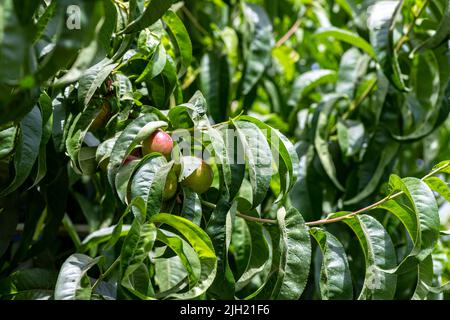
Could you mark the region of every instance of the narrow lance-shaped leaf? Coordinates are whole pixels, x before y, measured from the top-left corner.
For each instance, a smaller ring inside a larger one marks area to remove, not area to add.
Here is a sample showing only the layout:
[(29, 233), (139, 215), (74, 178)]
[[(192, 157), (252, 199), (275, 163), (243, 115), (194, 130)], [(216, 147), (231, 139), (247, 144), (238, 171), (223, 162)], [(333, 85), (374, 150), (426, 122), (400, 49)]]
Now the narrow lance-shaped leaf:
[(273, 128), (261, 121), (252, 117), (246, 116), (242, 116), (238, 119), (254, 123), (256, 125), (262, 130), (271, 148), (273, 158), (278, 167), (278, 172), (280, 176), (281, 184), (281, 191), (278, 199), (282, 199), (291, 189), (296, 181), (299, 173), (299, 161), (297, 153), (292, 143), (282, 134), (277, 130)]
[(217, 267), (217, 258), (214, 252), (213, 244), (207, 234), (200, 228), (185, 218), (169, 214), (161, 213), (150, 217), (150, 222), (167, 224), (172, 227), (184, 237), (188, 241), (195, 251), (200, 261), (201, 271), (199, 279), (195, 285), (187, 291), (182, 293), (173, 293), (166, 297), (170, 297), (180, 299), (192, 299), (204, 293), (211, 285), (216, 275)]
[[(262, 202), (268, 190), (272, 176), (272, 155), (269, 144), (260, 129), (252, 123), (244, 121), (232, 121), (244, 153), (243, 155), (238, 155), (237, 161), (245, 161), (248, 165), (249, 178), (253, 188), (253, 207), (255, 207)], [(242, 156), (246, 157), (242, 160)]]
[(343, 41), (349, 44), (357, 47), (361, 49), (367, 53), (371, 58), (376, 59), (376, 55), (374, 50), (370, 44), (366, 40), (362, 38), (357, 34), (347, 30), (341, 29), (334, 27), (330, 27), (326, 28), (321, 28), (315, 33), (315, 37), (320, 39), (327, 38), (331, 37), (337, 40)]
[(328, 123), (332, 109), (340, 99), (341, 100), (344, 96), (336, 94), (328, 95), (321, 103), (321, 104), (317, 110), (316, 121), (316, 125), (314, 141), (314, 145), (317, 153), (324, 169), (330, 179), (333, 183), (339, 190), (344, 191), (344, 188), (337, 178), (336, 168), (334, 163), (330, 152), (328, 146)]
[(337, 74), (334, 70), (320, 69), (318, 70), (314, 70), (303, 73), (295, 79), (291, 93), (287, 103), (291, 108), (296, 108), (301, 99), (310, 91), (316, 87), (322, 84), (326, 83), (335, 82), (337, 78)]
[(113, 186), (117, 172), (121, 166), (124, 159), (129, 155), (136, 145), (149, 136), (158, 128), (166, 126), (168, 124), (163, 121), (158, 121), (156, 114), (146, 114), (132, 121), (124, 130), (117, 139), (115, 144), (111, 152), (110, 160), (108, 166), (108, 178), (111, 185)]
[(387, 166), (392, 162), (399, 148), (399, 144), (392, 141), (389, 141), (382, 151), (380, 158), (374, 172), (369, 181), (360, 192), (353, 197), (343, 202), (347, 205), (355, 204), (359, 202), (372, 194), (376, 189), (379, 184)]
[(257, 299), (262, 298), (269, 299), (284, 299), (294, 300), (299, 299), (302, 293), (305, 288), (309, 273), (311, 258), (311, 246), (309, 232), (300, 213), (294, 208), (287, 210), (280, 208), (277, 213), (277, 218), (278, 226), (268, 227), (272, 240), (272, 266), (269, 278), (262, 289), (256, 296)]
[(425, 183), (434, 191), (441, 195), (446, 201), (450, 202), (450, 188), (448, 184), (439, 178), (437, 177), (430, 177), (426, 179), (425, 178)]
[(390, 180), (390, 185), (392, 190), (399, 190), (404, 192), (409, 202), (408, 206), (396, 200), (397, 205), (392, 205), (386, 204), (380, 207), (388, 210), (399, 218), (406, 228), (415, 246), (409, 256), (414, 257), (421, 261), (427, 257), (433, 250), (439, 236), (439, 225), (440, 227), (438, 208), (433, 193), (426, 183), (416, 178), (410, 177), (402, 179), (395, 175), (391, 175)]
[[(184, 267), (184, 269), (189, 286), (191, 288), (195, 286), (200, 277), (201, 271), (201, 267), (200, 262), (196, 254), (194, 249), (190, 246), (188, 242), (181, 237), (171, 232), (165, 230), (159, 229), (157, 235), (157, 240), (162, 242), (168, 246), (178, 257), (181, 263)], [(161, 297), (171, 293), (174, 288), (160, 288), (162, 292), (157, 293), (157, 297)], [(166, 286), (169, 284), (166, 283), (162, 286)], [(177, 284), (181, 283), (179, 281)]]
[(370, 299), (376, 300), (379, 299), (392, 299), (395, 293), (397, 281), (397, 276), (386, 271), (396, 266), (396, 253), (391, 239), (389, 235), (382, 225), (373, 217), (363, 214), (364, 215), (355, 216), (350, 219), (343, 220), (353, 231), (356, 235), (358, 239), (364, 254), (366, 271), (363, 287), (358, 298), (363, 300)]
[(38, 156), (42, 133), (42, 118), (38, 107), (35, 106), (30, 113), (28, 113), (20, 123), (20, 129), (19, 138), (17, 143), (15, 156), (14, 159), (15, 175), (14, 179), (9, 186), (7, 186), (4, 190), (0, 191), (0, 197), (6, 196), (15, 190), (24, 183), (26, 179), (29, 175)]
[[(139, 295), (139, 291), (135, 290), (131, 282), (132, 275), (139, 267), (144, 260), (148, 258), (148, 254), (153, 247), (154, 242), (156, 238), (156, 228), (153, 223), (143, 223), (138, 219), (134, 219), (132, 226), (123, 244), (120, 256), (120, 268), (122, 277), (121, 284), (135, 294)], [(140, 293), (145, 297), (147, 293)]]
[(215, 122), (220, 122), (226, 120), (227, 110), (229, 104), (230, 94), (230, 67), (226, 56), (217, 52), (212, 52), (204, 55), (201, 60), (200, 77), (200, 87), (206, 98), (208, 106), (208, 110)]
[(125, 29), (120, 32), (123, 33), (131, 33), (139, 31), (145, 28), (150, 26), (159, 20), (175, 1), (173, 0), (152, 0), (147, 6), (143, 14), (129, 24)]
[(160, 207), (162, 202), (164, 189), (166, 178), (174, 162), (168, 163), (164, 157), (156, 154), (155, 156), (151, 156), (148, 160), (144, 160), (142, 166), (141, 164), (134, 174), (131, 186), (131, 198), (133, 199), (140, 196), (145, 201), (147, 217), (160, 212)]
[(398, 61), (398, 55), (396, 49), (395, 51), (393, 36), (394, 25), (397, 14), (402, 3), (401, 1), (379, 1), (369, 8), (368, 26), (370, 33), (370, 40), (378, 59), (378, 62), (386, 76), (398, 90), (406, 91), (410, 90), (405, 85)]
[(100, 256), (94, 259), (85, 255), (76, 253), (70, 256), (63, 264), (60, 270), (56, 284), (54, 296), (56, 300), (90, 300), (91, 296), (91, 286), (90, 281), (87, 275), (88, 270), (98, 263), (100, 259)]
[(433, 284), (433, 260), (431, 255), (430, 255), (424, 259), (424, 260), (417, 264), (417, 282), (415, 290), (413, 295), (412, 300), (426, 300), (428, 294), (431, 290), (430, 289)]
[[(249, 221), (241, 221), (246, 224), (248, 228), (250, 239), (250, 255), (245, 270), (239, 278), (236, 283), (236, 290), (239, 290), (245, 287), (257, 274), (261, 272), (270, 261), (270, 257), (269, 246), (265, 237), (262, 225), (258, 223)], [(257, 216), (257, 214), (253, 214), (253, 216)]]
[(235, 214), (236, 206), (222, 198), (219, 201), (211, 216), (206, 228), (206, 231), (213, 243), (215, 252), (218, 260), (217, 267), (217, 275), (208, 291), (209, 294), (218, 298), (227, 299), (233, 299), (235, 292), (235, 281), (228, 262), (228, 256), (229, 238), (231, 237), (232, 227), (230, 222)]
[(450, 0), (444, 0), (445, 5), (445, 9), (443, 13), (441, 21), (437, 29), (433, 35), (415, 48), (413, 52), (424, 50), (430, 48), (434, 48), (441, 44), (447, 38), (450, 33), (450, 22), (449, 24), (450, 16)]
[(179, 56), (179, 60), (180, 66), (178, 73), (179, 77), (183, 75), (186, 71), (191, 62), (192, 58), (192, 46), (190, 38), (188, 33), (181, 19), (177, 15), (174, 11), (169, 10), (165, 14), (163, 18), (164, 23), (166, 24), (168, 28), (169, 34), (172, 38)]
[(318, 228), (312, 228), (310, 232), (317, 242), (322, 253), (322, 264), (320, 274), (320, 291), (322, 299), (328, 300), (339, 299), (352, 299), (353, 295), (352, 281), (347, 258), (344, 248), (337, 238), (328, 232)]
[(250, 27), (250, 32), (251, 36), (248, 40), (250, 44), (248, 50), (247, 62), (244, 73), (242, 91), (244, 95), (247, 95), (259, 80), (263, 74), (271, 58), (271, 51), (274, 41), (272, 37), (272, 26), (267, 14), (261, 6), (248, 3), (244, 5), (244, 14)]

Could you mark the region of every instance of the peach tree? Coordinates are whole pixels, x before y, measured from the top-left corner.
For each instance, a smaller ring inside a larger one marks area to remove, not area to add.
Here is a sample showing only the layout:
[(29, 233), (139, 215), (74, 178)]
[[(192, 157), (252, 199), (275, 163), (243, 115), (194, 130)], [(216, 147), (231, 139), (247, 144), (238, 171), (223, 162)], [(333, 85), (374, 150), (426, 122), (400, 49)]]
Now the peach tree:
[(0, 299), (67, 299), (71, 300), (164, 299), (448, 299), (450, 272), (449, 232), (450, 112), (450, 61), (449, 38), (450, 0), (342, 0), (216, 1), (136, 0), (3, 0), (0, 7)]

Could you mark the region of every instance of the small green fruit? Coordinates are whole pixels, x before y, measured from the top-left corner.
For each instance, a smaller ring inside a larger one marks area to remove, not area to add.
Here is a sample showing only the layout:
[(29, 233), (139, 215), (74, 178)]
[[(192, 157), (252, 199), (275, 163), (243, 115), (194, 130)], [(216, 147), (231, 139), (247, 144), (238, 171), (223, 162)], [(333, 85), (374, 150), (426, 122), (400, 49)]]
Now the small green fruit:
[(173, 170), (171, 170), (167, 176), (163, 194), (163, 201), (166, 201), (174, 197), (176, 193), (178, 185), (178, 180), (177, 176)]
[(213, 181), (214, 173), (212, 169), (206, 162), (202, 161), (201, 165), (191, 174), (183, 180), (182, 184), (190, 189), (195, 192), (199, 194), (206, 193), (204, 192), (208, 191)]

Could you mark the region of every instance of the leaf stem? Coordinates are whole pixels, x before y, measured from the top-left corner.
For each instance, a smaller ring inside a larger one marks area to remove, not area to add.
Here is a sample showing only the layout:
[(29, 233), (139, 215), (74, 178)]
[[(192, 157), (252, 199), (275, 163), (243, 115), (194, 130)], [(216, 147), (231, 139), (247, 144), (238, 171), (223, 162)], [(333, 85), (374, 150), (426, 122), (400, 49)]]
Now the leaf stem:
[(209, 37), (209, 33), (201, 26), (197, 20), (188, 9), (184, 4), (181, 8), (181, 9), (194, 26), (196, 28), (204, 35), (208, 37)]
[(300, 19), (298, 18), (289, 30), (276, 42), (275, 47), (279, 47), (285, 42), (296, 32), (300, 25)]
[(102, 274), (100, 276), (96, 281), (92, 287), (92, 291), (93, 293), (95, 289), (105, 277), (110, 274), (113, 269), (119, 264), (121, 258), (120, 254), (117, 258), (106, 271)]
[(429, 0), (425, 0), (422, 7), (421, 7), (417, 13), (417, 15), (414, 15), (412, 22), (409, 24), (404, 35), (400, 38), (395, 47), (395, 50), (398, 51), (407, 40), (408, 42), (409, 36), (409, 35), (413, 29), (417, 20), (423, 12), (426, 7), (428, 4)]
[[(358, 210), (339, 217), (328, 219), (327, 218), (315, 221), (308, 222), (304, 223), (309, 226), (326, 224), (341, 221), (345, 219), (350, 218), (361, 213), (368, 211), (375, 208), (380, 205), (405, 193), (401, 191), (394, 194), (388, 196), (368, 206)], [(444, 165), (433, 170), (425, 176), (421, 178), (421, 182), (428, 178), (439, 172), (450, 165), (450, 162)]]
[(246, 215), (239, 212), (237, 212), (236, 215), (246, 220), (254, 222), (272, 224), (276, 224), (279, 223), (275, 220), (271, 219), (259, 218)]
[[(276, 220), (260, 218), (250, 216), (237, 212), (236, 215), (246, 220), (254, 222), (272, 224), (277, 224), (277, 222)], [(207, 207), (214, 209), (216, 208), (216, 205), (210, 202), (203, 200), (201, 200), (201, 203)]]
[[(314, 221), (306, 222), (305, 225), (309, 226), (313, 226), (327, 224), (341, 221), (352, 217), (375, 208), (382, 204), (403, 194), (404, 194), (403, 190), (390, 195), (389, 195), (374, 203), (365, 207), (336, 218), (326, 218)], [(273, 224), (277, 224), (277, 220), (258, 218), (250, 216), (237, 212), (236, 215), (246, 220), (255, 222)], [(446, 163), (445, 165), (436, 168), (430, 172), (420, 179), (422, 181), (430, 177), (439, 172), (450, 165), (450, 163)], [(201, 203), (210, 208), (216, 209), (216, 205), (207, 201), (201, 200)]]

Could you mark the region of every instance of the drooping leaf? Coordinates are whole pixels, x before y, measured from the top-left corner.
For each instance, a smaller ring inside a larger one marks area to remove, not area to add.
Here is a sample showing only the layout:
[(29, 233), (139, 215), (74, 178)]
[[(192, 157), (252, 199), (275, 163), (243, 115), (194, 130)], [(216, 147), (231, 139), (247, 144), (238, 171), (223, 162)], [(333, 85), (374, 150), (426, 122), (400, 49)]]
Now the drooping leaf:
[(285, 299), (295, 300), (299, 298), (305, 288), (309, 273), (311, 257), (311, 246), (308, 228), (304, 224), (302, 216), (296, 209), (292, 208), (288, 210), (282, 208), (277, 211), (277, 218), (278, 226), (268, 228), (272, 239), (272, 266), (270, 276), (261, 291), (256, 296), (256, 298)]
[(366, 40), (362, 38), (358, 35), (350, 31), (333, 27), (326, 28), (322, 28), (318, 30), (315, 34), (316, 37), (321, 39), (325, 38), (333, 38), (337, 40), (343, 41), (349, 44), (357, 47), (365, 51), (368, 55), (374, 59), (376, 59), (376, 55), (374, 50), (370, 44)]
[(11, 184), (1, 191), (0, 192), (0, 197), (6, 196), (15, 190), (23, 184), (30, 173), (39, 153), (39, 148), (42, 136), (42, 118), (38, 107), (36, 105), (28, 115), (20, 122), (20, 131), (15, 154), (14, 160), (15, 174), (14, 179)]
[(54, 296), (55, 300), (90, 300), (92, 291), (90, 281), (87, 275), (88, 270), (94, 266), (100, 261), (100, 256), (94, 259), (85, 255), (76, 253), (70, 256), (63, 264), (60, 270), (55, 288)]
[(255, 4), (246, 3), (248, 4), (244, 4), (244, 14), (250, 29), (250, 35), (247, 62), (243, 78), (242, 91), (244, 95), (248, 94), (259, 80), (264, 72), (270, 60), (272, 46), (274, 41), (272, 37), (272, 26), (266, 12), (265, 12), (263, 8)]
[(320, 286), (321, 298), (326, 300), (341, 299), (352, 299), (353, 295), (352, 280), (346, 254), (344, 248), (337, 238), (336, 238), (330, 233), (319, 228), (312, 228), (310, 232), (317, 242), (322, 253), (322, 264), (320, 274)]
[(363, 287), (358, 298), (364, 300), (391, 299), (394, 297), (397, 281), (397, 276), (386, 271), (396, 266), (396, 254), (390, 236), (381, 224), (377, 220), (370, 216), (363, 214), (364, 215), (355, 216), (350, 219), (343, 220), (353, 231), (356, 235), (363, 251), (365, 259), (365, 266), (366, 272)]
[(212, 283), (215, 277), (217, 268), (217, 258), (214, 252), (213, 244), (207, 234), (200, 228), (188, 220), (174, 215), (161, 213), (150, 217), (150, 222), (167, 224), (175, 229), (189, 242), (197, 254), (200, 261), (201, 271), (199, 279), (195, 285), (186, 292), (182, 293), (174, 293), (169, 295), (168, 297), (180, 299), (192, 299), (204, 293)]
[(369, 8), (368, 27), (370, 31), (370, 41), (376, 54), (378, 62), (386, 76), (397, 89), (403, 91), (409, 91), (404, 82), (398, 61), (398, 54), (394, 46), (393, 26), (395, 22), (397, 14), (402, 3), (398, 1), (383, 1), (375, 2), (375, 4)]
[(241, 144), (244, 154), (244, 158), (238, 154), (238, 163), (247, 163), (250, 180), (253, 188), (253, 207), (255, 207), (262, 202), (267, 192), (272, 176), (272, 156), (269, 144), (260, 129), (255, 124), (245, 121), (241, 121), (232, 121), (233, 125), (236, 129), (237, 135)]
[(145, 28), (150, 26), (159, 20), (175, 1), (173, 0), (152, 0), (147, 6), (144, 11), (142, 15), (141, 15), (130, 23), (129, 23), (125, 29), (120, 32), (122, 33), (131, 33), (139, 31)]

